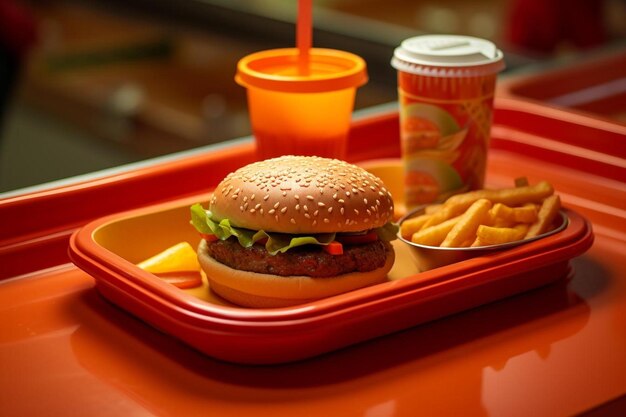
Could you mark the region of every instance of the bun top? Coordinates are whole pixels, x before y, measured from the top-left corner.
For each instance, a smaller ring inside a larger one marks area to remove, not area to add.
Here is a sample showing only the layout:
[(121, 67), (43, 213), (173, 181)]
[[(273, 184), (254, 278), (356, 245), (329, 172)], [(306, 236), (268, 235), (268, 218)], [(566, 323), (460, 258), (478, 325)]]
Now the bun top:
[(339, 160), (310, 156), (284, 156), (250, 164), (230, 173), (216, 188), (210, 200), (210, 209), (215, 219), (229, 219), (232, 225), (248, 229), (297, 234), (340, 232), (357, 232), (383, 226), (391, 219), (394, 211), (392, 197), (380, 179), (362, 168)]

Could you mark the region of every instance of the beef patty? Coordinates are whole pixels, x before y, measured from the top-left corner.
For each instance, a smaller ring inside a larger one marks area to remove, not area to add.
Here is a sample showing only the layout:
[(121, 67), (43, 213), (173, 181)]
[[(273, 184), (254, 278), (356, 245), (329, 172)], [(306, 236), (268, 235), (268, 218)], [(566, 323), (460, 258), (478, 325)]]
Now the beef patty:
[(343, 245), (344, 251), (342, 255), (332, 255), (324, 251), (319, 245), (307, 245), (291, 248), (287, 252), (270, 255), (263, 245), (256, 244), (249, 248), (242, 247), (236, 240), (231, 238), (224, 241), (220, 240), (208, 243), (207, 247), (209, 255), (219, 262), (235, 269), (266, 274), (285, 276), (300, 275), (314, 277), (330, 277), (353, 272), (368, 272), (384, 266), (388, 253), (392, 249), (390, 243), (380, 240), (370, 243), (355, 245)]

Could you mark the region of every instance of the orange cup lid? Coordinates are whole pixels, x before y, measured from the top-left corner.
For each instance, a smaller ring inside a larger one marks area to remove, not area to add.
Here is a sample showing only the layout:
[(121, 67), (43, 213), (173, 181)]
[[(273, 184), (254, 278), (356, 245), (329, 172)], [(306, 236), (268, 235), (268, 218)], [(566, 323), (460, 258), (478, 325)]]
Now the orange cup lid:
[(309, 93), (335, 91), (350, 88), (356, 88), (366, 83), (368, 79), (365, 61), (360, 57), (351, 53), (332, 49), (312, 48), (309, 55), (308, 73), (301, 71), (299, 64), (299, 52), (297, 48), (284, 48), (258, 52), (246, 56), (238, 62), (235, 79), (237, 83), (245, 87), (252, 87), (274, 91), (297, 93)]

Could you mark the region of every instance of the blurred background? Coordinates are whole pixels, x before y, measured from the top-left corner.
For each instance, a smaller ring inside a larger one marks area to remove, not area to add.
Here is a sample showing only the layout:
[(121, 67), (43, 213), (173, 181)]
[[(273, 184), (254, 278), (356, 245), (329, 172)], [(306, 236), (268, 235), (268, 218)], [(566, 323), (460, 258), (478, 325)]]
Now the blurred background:
[[(252, 51), (294, 46), (297, 0), (73, 0), (0, 0), (0, 193), (239, 138), (250, 134), (244, 90), (233, 81), (237, 60)], [(626, 0), (314, 0), (314, 46), (342, 49), (361, 55), (367, 62), (371, 81), (357, 92), (357, 110), (396, 101), (396, 74), (389, 64), (394, 49), (403, 39), (425, 33), (461, 34), (491, 39), (506, 53), (507, 69), (503, 76), (541, 65), (547, 65), (608, 48), (623, 48), (626, 31)]]

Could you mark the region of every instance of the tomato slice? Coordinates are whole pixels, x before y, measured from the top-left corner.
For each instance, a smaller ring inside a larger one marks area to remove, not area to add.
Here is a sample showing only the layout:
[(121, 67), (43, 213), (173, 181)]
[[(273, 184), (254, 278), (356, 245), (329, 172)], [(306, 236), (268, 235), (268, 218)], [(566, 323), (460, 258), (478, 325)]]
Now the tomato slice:
[(208, 242), (212, 242), (218, 240), (218, 238), (216, 235), (212, 234), (210, 234), (200, 233), (200, 236), (205, 240)]
[(324, 250), (328, 253), (332, 255), (342, 255), (343, 253), (343, 246), (340, 242), (336, 241), (333, 241), (327, 245), (322, 246)]
[(364, 234), (337, 234), (336, 239), (342, 243), (347, 244), (362, 244), (374, 242), (378, 240), (378, 236), (374, 229)]
[(185, 289), (194, 288), (202, 285), (202, 280), (201, 275), (199, 271), (175, 271), (177, 272), (155, 273), (156, 276), (164, 281), (181, 289)]

